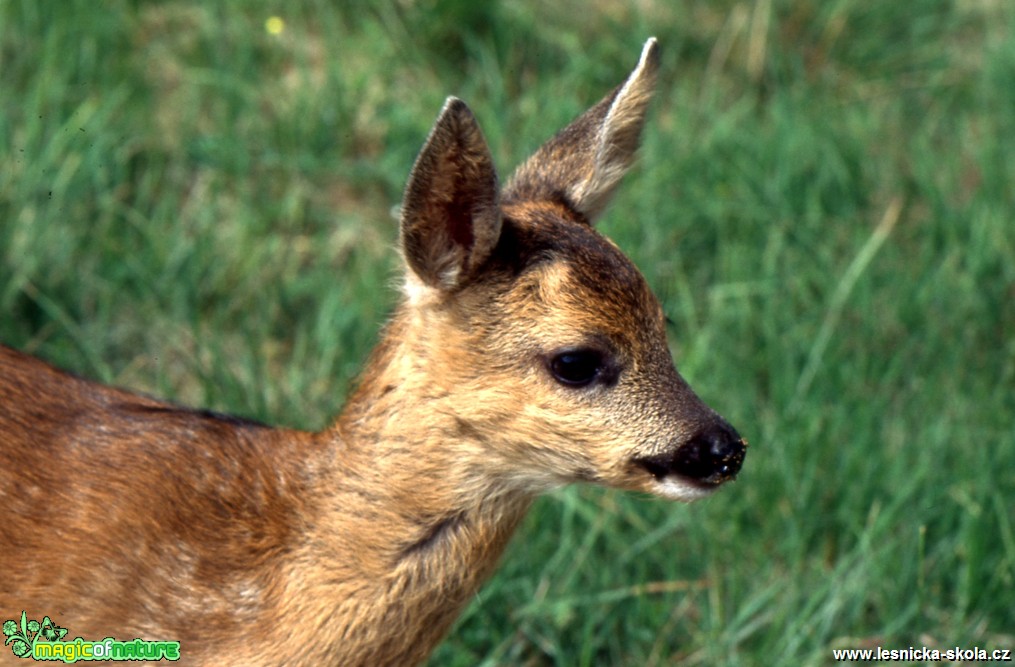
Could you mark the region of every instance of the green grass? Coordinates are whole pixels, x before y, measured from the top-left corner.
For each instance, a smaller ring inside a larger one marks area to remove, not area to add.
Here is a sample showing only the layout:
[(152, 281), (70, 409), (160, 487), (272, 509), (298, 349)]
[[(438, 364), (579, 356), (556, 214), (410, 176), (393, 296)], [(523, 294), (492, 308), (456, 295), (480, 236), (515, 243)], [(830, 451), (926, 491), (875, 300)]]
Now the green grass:
[[(654, 33), (663, 45), (663, 75), (640, 161), (601, 226), (633, 257), (664, 302), (681, 371), (752, 443), (741, 479), (708, 501), (687, 507), (588, 487), (570, 489), (538, 502), (491, 581), (432, 659), (433, 665), (829, 665), (833, 646), (1015, 647), (1015, 48), (1015, 7), (1005, 2), (738, 2), (549, 3), (391, 2), (241, 3), (0, 0), (0, 340), (82, 374), (180, 401), (303, 428), (321, 428), (336, 414), (394, 299), (396, 223), (390, 215), (416, 152), (446, 95), (458, 94), (474, 107), (505, 175), (540, 142), (616, 84), (633, 66), (644, 38)], [(276, 13), (286, 21), (281, 35), (268, 34), (264, 21)]]

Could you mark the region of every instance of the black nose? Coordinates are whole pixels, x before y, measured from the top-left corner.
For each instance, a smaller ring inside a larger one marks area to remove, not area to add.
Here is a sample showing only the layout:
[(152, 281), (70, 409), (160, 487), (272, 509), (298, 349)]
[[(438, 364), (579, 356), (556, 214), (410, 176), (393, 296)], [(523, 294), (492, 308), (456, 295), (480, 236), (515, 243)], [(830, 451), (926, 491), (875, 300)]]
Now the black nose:
[(734, 478), (740, 470), (745, 454), (747, 443), (733, 428), (724, 422), (717, 422), (705, 428), (673, 452), (642, 459), (636, 461), (660, 480), (667, 475), (674, 474), (706, 484), (717, 485)]
[(674, 472), (685, 477), (713, 484), (718, 484), (735, 477), (740, 469), (745, 455), (746, 443), (732, 427), (724, 423), (718, 423), (701, 432), (679, 448), (675, 454), (672, 466)]

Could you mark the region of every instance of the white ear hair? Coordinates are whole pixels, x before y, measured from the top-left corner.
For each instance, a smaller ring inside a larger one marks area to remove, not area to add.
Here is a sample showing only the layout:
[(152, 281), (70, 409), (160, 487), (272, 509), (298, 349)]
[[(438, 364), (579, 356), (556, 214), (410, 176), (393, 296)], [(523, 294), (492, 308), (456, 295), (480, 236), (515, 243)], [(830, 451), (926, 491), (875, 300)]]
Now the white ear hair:
[(650, 38), (645, 43), (637, 66), (624, 83), (549, 140), (517, 170), (505, 192), (505, 198), (536, 200), (565, 198), (568, 204), (592, 223), (604, 210), (622, 177), (634, 160), (655, 84), (659, 65), (659, 48), (656, 38)]
[(575, 185), (570, 194), (574, 204), (591, 218), (598, 216), (606, 206), (617, 185), (632, 163), (638, 147), (648, 105), (653, 93), (659, 63), (657, 40), (651, 37), (644, 46), (638, 65), (617, 93), (599, 129), (594, 148), (594, 159), (591, 171), (587, 179)]

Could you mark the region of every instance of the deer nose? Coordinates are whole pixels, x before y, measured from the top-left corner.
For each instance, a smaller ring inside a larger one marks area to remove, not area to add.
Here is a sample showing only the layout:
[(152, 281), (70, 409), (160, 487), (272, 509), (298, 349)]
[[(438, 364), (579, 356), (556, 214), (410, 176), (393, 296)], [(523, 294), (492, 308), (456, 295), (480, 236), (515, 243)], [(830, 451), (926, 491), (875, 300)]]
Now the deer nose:
[(676, 449), (652, 456), (635, 458), (634, 462), (642, 467), (657, 479), (662, 480), (669, 475), (677, 475), (696, 482), (704, 486), (715, 486), (735, 478), (740, 469), (746, 452), (747, 442), (729, 425), (720, 419), (706, 427)]
[(723, 422), (716, 422), (699, 433), (677, 449), (671, 464), (671, 471), (677, 474), (703, 483), (716, 485), (735, 478), (741, 467), (745, 454), (747, 443), (733, 427)]

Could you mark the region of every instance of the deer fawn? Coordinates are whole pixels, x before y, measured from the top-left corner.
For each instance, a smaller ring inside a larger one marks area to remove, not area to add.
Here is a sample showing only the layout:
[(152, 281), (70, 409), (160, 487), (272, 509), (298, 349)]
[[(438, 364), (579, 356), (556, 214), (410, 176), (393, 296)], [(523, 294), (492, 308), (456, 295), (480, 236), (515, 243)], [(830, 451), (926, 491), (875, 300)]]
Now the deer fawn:
[(687, 501), (705, 496), (739, 472), (747, 443), (696, 396), (672, 365), (661, 307), (632, 263), (592, 227), (634, 157), (658, 67), (657, 43), (651, 38), (628, 80), (539, 149), (501, 189), (482, 130), (464, 102), (449, 97), (411, 171), (401, 210), (401, 249), (406, 269), (403, 295), (340, 418), (320, 434), (276, 429), (246, 420), (183, 408), (70, 376), (24, 354), (0, 346), (0, 617), (48, 615), (80, 637), (177, 641), (183, 661), (201, 665), (407, 665), (424, 660), (489, 574), (535, 495), (580, 480)]

